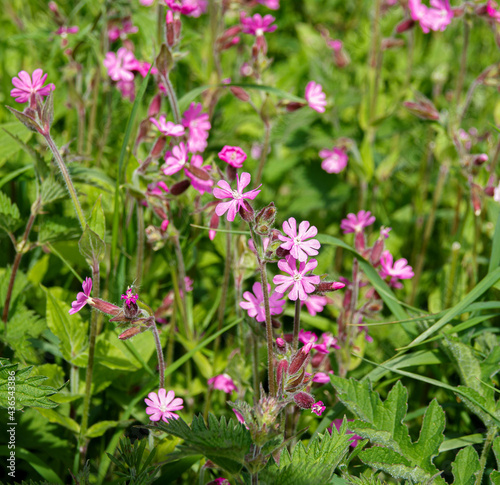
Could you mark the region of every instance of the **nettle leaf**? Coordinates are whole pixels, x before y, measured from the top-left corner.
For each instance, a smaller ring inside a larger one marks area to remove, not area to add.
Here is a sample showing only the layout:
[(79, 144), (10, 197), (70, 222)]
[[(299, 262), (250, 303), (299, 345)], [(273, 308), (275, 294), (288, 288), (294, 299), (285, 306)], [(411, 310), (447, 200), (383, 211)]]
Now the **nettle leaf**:
[(445, 417), (444, 412), (435, 399), (431, 402), (424, 416), (418, 442), (412, 443), (407, 427), (403, 422), (406, 415), (408, 394), (406, 389), (399, 380), (388, 394), (386, 401), (382, 402), (379, 395), (371, 389), (371, 384), (368, 380), (359, 382), (352, 378), (348, 380), (333, 375), (331, 381), (344, 405), (359, 418), (348, 425), (352, 432), (382, 447), (373, 448), (363, 451), (358, 455), (362, 461), (370, 466), (383, 470), (397, 478), (401, 478), (415, 481), (427, 481), (434, 479), (436, 484), (445, 484), (444, 480), (437, 476), (440, 472), (432, 462), (433, 458), (438, 455), (440, 446), (444, 439)]
[(66, 191), (64, 187), (56, 181), (53, 177), (49, 177), (43, 181), (41, 188), (41, 201), (43, 206), (61, 198), (65, 197)]
[(49, 242), (72, 239), (78, 236), (81, 232), (80, 226), (77, 219), (73, 218), (55, 215), (48, 219), (44, 220), (40, 227), (38, 235), (38, 240), (41, 245)]
[(460, 450), (452, 464), (452, 471), (455, 479), (452, 485), (473, 485), (476, 478), (476, 473), (480, 470), (480, 466), (478, 454), (472, 446), (468, 446)]
[(106, 248), (104, 240), (95, 232), (87, 224), (83, 233), (79, 241), (79, 245), (80, 253), (83, 255), (90, 266), (93, 267), (95, 262), (102, 261), (105, 255), (105, 248)]
[(39, 359), (38, 355), (32, 343), (32, 339), (38, 338), (46, 327), (46, 322), (33, 312), (25, 307), (17, 310), (13, 317), (10, 318), (6, 333), (6, 340), (9, 345), (14, 351), (17, 358), (29, 363), (38, 363)]
[(177, 447), (179, 456), (202, 455), (233, 475), (239, 473), (245, 464), (245, 456), (249, 453), (252, 442), (249, 431), (243, 426), (231, 418), (228, 422), (224, 416), (218, 420), (213, 414), (209, 413), (207, 426), (202, 415), (195, 416), (190, 427), (180, 418), (176, 420), (171, 420), (167, 423), (159, 422), (157, 426), (149, 428), (158, 429), (183, 439), (183, 443)]
[(53, 395), (60, 390), (49, 386), (41, 385), (48, 378), (45, 376), (34, 376), (30, 377), (33, 367), (31, 366), (18, 370), (18, 364), (9, 364), (0, 366), (0, 407), (9, 408), (9, 397), (13, 397), (9, 392), (9, 382), (13, 383), (7, 379), (14, 373), (15, 379), (15, 407), (17, 411), (27, 407), (55, 408), (58, 404), (47, 398)]
[(20, 222), (20, 213), (18, 208), (16, 204), (12, 202), (8, 196), (4, 193), (0, 191), (0, 228), (1, 228), (8, 232), (12, 232), (19, 226)]
[(346, 429), (345, 421), (339, 433), (334, 427), (331, 433), (319, 434), (309, 442), (307, 447), (300, 440), (290, 454), (284, 447), (280, 460), (279, 465), (273, 462), (259, 473), (259, 483), (273, 485), (308, 485), (312, 483), (328, 483), (331, 479), (335, 470), (347, 453), (349, 448), (351, 434), (345, 435)]

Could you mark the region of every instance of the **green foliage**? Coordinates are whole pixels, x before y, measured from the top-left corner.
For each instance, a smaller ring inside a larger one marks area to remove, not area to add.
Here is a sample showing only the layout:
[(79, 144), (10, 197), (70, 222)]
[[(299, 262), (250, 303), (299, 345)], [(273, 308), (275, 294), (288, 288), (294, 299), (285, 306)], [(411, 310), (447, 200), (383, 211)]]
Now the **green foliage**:
[(59, 183), (51, 176), (46, 179), (42, 182), (41, 189), (41, 199), (42, 205), (46, 205), (57, 200), (62, 198), (66, 195), (66, 191), (63, 186)]
[(21, 223), (19, 210), (16, 204), (12, 202), (8, 196), (4, 193), (0, 191), (0, 228), (1, 228), (8, 232), (13, 232)]
[(81, 231), (78, 221), (74, 218), (53, 215), (50, 219), (44, 221), (41, 225), (38, 234), (38, 242), (43, 245), (44, 244), (62, 240), (72, 239), (80, 235)]
[(468, 446), (460, 450), (455, 460), (452, 465), (453, 474), (455, 479), (452, 485), (472, 485), (475, 483), (476, 475), (480, 468), (479, 458), (475, 450), (472, 446)]

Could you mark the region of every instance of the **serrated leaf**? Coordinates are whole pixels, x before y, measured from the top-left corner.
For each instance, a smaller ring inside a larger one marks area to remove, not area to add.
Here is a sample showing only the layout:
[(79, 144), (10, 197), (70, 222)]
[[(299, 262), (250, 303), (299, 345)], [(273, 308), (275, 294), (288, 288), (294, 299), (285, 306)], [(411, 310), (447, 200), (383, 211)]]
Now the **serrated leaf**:
[(20, 215), (19, 210), (16, 204), (12, 202), (8, 196), (4, 193), (0, 191), (0, 228), (2, 228), (8, 232), (12, 232), (19, 226), (20, 222)]
[[(500, 418), (500, 413), (495, 411), (495, 405), (494, 401), (488, 401), (474, 389), (464, 386), (458, 386), (457, 389), (458, 390), (457, 394), (467, 407), (475, 414), (479, 417), (488, 428), (498, 426), (498, 421)], [(498, 420), (493, 419), (492, 415), (496, 417)]]
[(66, 191), (64, 187), (56, 181), (53, 177), (49, 177), (42, 182), (41, 191), (41, 197), (42, 205), (45, 205), (59, 199), (64, 197), (66, 195)]
[(3, 162), (10, 159), (20, 150), (26, 146), (26, 142), (32, 137), (32, 133), (26, 129), (16, 121), (13, 121), (0, 125), (0, 147), (2, 147), (0, 154), (0, 166), (3, 165)]
[(59, 348), (65, 360), (79, 367), (85, 367), (89, 360), (84, 352), (87, 346), (87, 333), (88, 322), (84, 323), (78, 313), (69, 316), (70, 305), (57, 299), (50, 290), (42, 286), (47, 296), (47, 307), (46, 312), (47, 324), (52, 333), (59, 339)]
[(490, 475), (490, 480), (493, 485), (500, 485), (500, 472), (493, 470)]
[(44, 220), (40, 227), (38, 235), (38, 240), (40, 244), (45, 244), (49, 242), (52, 242), (72, 239), (78, 236), (81, 232), (80, 226), (77, 219), (68, 217), (53, 215), (50, 219)]
[(35, 363), (39, 362), (39, 358), (32, 344), (31, 339), (38, 338), (46, 327), (46, 322), (32, 311), (24, 307), (17, 310), (13, 317), (9, 318), (9, 323), (7, 327), (6, 340), (10, 347), (14, 350), (16, 357), (26, 362)]
[(89, 219), (88, 224), (91, 230), (95, 232), (100, 238), (103, 242), (105, 239), (105, 217), (103, 209), (101, 203), (101, 195), (95, 203), (91, 215)]
[(68, 416), (64, 416), (55, 410), (51, 409), (35, 408), (40, 414), (46, 418), (52, 423), (58, 424), (68, 429), (77, 435), (80, 431), (80, 425), (74, 420)]
[(454, 478), (453, 485), (473, 485), (475, 481), (475, 476), (480, 468), (479, 458), (477, 453), (472, 446), (468, 446), (460, 450), (452, 464), (452, 470)]
[(80, 252), (84, 257), (89, 265), (92, 267), (94, 267), (96, 263), (104, 258), (106, 248), (105, 243), (98, 234), (93, 231), (87, 224), (83, 233), (79, 241), (79, 246)]
[[(55, 408), (58, 404), (47, 398), (58, 392), (58, 389), (41, 384), (48, 378), (44, 376), (36, 376), (30, 377), (33, 366), (28, 367), (18, 370), (18, 364), (10, 364), (0, 367), (0, 407), (7, 408), (13, 403), (8, 401), (12, 396), (12, 384), (9, 383), (15, 382), (15, 402), (14, 406), (17, 411), (27, 407)], [(11, 378), (14, 374), (15, 381), (9, 381), (9, 375)]]

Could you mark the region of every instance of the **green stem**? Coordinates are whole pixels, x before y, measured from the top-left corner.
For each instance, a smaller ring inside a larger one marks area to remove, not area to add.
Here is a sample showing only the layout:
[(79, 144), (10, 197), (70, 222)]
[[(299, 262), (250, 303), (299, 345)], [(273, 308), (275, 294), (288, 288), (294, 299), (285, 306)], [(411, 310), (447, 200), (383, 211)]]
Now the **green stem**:
[(470, 30), (469, 25), (467, 20), (464, 20), (463, 27), (464, 25), (463, 36), (463, 42), (461, 56), (459, 73), (457, 83), (455, 95), (455, 102), (458, 108), (460, 97), (464, 82), (465, 78), (467, 58), (467, 53), (469, 41), (469, 36)]
[(151, 329), (154, 336), (157, 354), (159, 370), (159, 388), (164, 388), (165, 384), (165, 365), (164, 361), (163, 352), (160, 339), (154, 316), (152, 316), (152, 322)]
[(253, 367), (253, 374), (252, 379), (253, 377), (254, 399), (254, 406), (260, 398), (260, 394), (259, 371), (259, 342), (256, 334), (252, 331), (252, 343), (253, 357), (252, 361)]
[(448, 308), (451, 306), (455, 289), (455, 281), (458, 258), (461, 247), (459, 242), (455, 241), (452, 245), (451, 250), (452, 250), (450, 271), (448, 279), (448, 283), (444, 305), (444, 308)]
[(175, 251), (176, 253), (180, 283), (180, 289), (182, 290), (182, 294), (180, 299), (182, 307), (183, 315), (182, 315), (185, 322), (187, 334), (186, 335), (188, 338), (191, 334), (191, 330), (188, 324), (188, 317), (186, 301), (187, 297), (186, 282), (186, 274), (182, 250), (177, 232), (175, 231), (173, 238)]
[(137, 262), (136, 271), (136, 285), (140, 286), (142, 278), (143, 266), (145, 241), (144, 236), (144, 210), (142, 205), (137, 201), (137, 249), (136, 264)]
[(70, 380), (71, 394), (74, 395), (78, 394), (79, 382), (79, 369), (76, 365), (71, 365), (70, 372)]
[(91, 152), (93, 146), (92, 143), (95, 127), (97, 115), (98, 101), (99, 91), (101, 83), (101, 70), (99, 66), (96, 69), (96, 73), (94, 78), (93, 87), (92, 100), (92, 104), (89, 119), (89, 124), (87, 130), (86, 152), (88, 156)]
[(293, 331), (293, 339), (292, 348), (295, 352), (298, 348), (298, 339), (300, 328), (300, 318), (301, 306), (301, 301), (302, 300), (298, 299), (295, 302), (295, 313)]
[(260, 158), (258, 170), (256, 178), (256, 184), (258, 185), (261, 181), (263, 170), (267, 159), (269, 148), (271, 127), (268, 121), (264, 121), (264, 130), (265, 128), (264, 142)]
[(493, 427), (488, 429), (486, 438), (481, 455), (480, 460), (479, 472), (477, 473), (474, 485), (481, 485), (482, 480), (484, 472), (486, 468), (486, 464), (489, 453), (494, 439), (497, 433), (497, 427)]
[(176, 124), (181, 124), (181, 118), (177, 98), (175, 91), (169, 77), (168, 73), (162, 77), (167, 93), (168, 98), (173, 112), (174, 120)]

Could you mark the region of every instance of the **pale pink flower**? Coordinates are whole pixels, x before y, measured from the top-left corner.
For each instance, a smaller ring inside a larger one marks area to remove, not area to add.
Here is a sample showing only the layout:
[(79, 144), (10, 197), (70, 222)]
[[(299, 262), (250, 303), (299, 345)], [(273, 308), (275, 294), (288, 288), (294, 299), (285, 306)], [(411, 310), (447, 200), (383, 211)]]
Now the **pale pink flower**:
[(55, 90), (55, 86), (51, 83), (46, 86), (43, 86), (47, 77), (47, 74), (43, 74), (43, 69), (35, 69), (31, 77), (25, 70), (19, 72), (17, 77), (12, 77), (12, 84), (16, 87), (11, 90), (10, 95), (15, 98), (15, 101), (19, 103), (24, 103), (28, 101), (33, 97), (33, 100), (36, 95), (43, 96), (48, 96), (51, 91)]
[(122, 23), (122, 29), (116, 25), (112, 27), (108, 30), (108, 38), (112, 41), (117, 41), (120, 37), (123, 41), (127, 38), (127, 34), (134, 34), (138, 32), (138, 27), (134, 26), (130, 20), (124, 20)]
[(319, 242), (315, 239), (307, 241), (306, 240), (316, 236), (318, 232), (315, 226), (310, 227), (310, 223), (307, 221), (303, 221), (300, 223), (298, 232), (295, 218), (292, 217), (283, 223), (283, 230), (288, 237), (281, 234), (277, 237), (284, 243), (279, 246), (282, 248), (290, 251), (291, 256), (301, 262), (306, 261), (309, 256), (314, 256), (318, 254), (318, 250), (321, 246)]
[(154, 117), (148, 118), (157, 128), (161, 133), (167, 136), (171, 136), (178, 137), (184, 135), (185, 130), (182, 125), (178, 125), (170, 121), (166, 121), (165, 115), (161, 115), (157, 121)]
[(120, 92), (123, 98), (127, 98), (131, 101), (133, 102), (135, 98), (135, 85), (133, 80), (131, 81), (125, 81), (121, 80), (117, 82), (116, 86), (117, 88)]
[(340, 148), (335, 147), (331, 150), (323, 149), (319, 152), (319, 156), (324, 160), (321, 164), (322, 169), (329, 173), (339, 173), (343, 171), (347, 165), (348, 161), (348, 156), (345, 151)]
[(323, 404), (323, 402), (322, 401), (318, 401), (311, 406), (311, 412), (315, 413), (317, 416), (321, 416), (324, 411), (326, 408)]
[(244, 188), (248, 186), (251, 180), (250, 174), (244, 171), (239, 177), (237, 174), (237, 190), (232, 190), (229, 184), (224, 179), (218, 182), (218, 187), (214, 188), (213, 195), (218, 199), (230, 198), (231, 200), (227, 202), (222, 202), (217, 205), (215, 211), (219, 218), (227, 212), (227, 221), (234, 221), (236, 214), (244, 203), (244, 199), (255, 199), (260, 191), (259, 188), (263, 184), (260, 184), (257, 188), (247, 192), (243, 192)]
[(103, 62), (108, 71), (108, 75), (115, 81), (133, 81), (135, 75), (131, 72), (136, 66), (136, 60), (133, 53), (124, 47), (120, 48), (117, 53), (111, 52), (107, 53)]
[(277, 29), (277, 25), (270, 25), (276, 20), (273, 16), (268, 14), (263, 17), (259, 14), (255, 14), (250, 17), (243, 11), (240, 16), (240, 21), (242, 25), (242, 32), (248, 34), (256, 36), (262, 36), (266, 32), (272, 33)]
[(328, 374), (323, 372), (317, 372), (312, 379), (312, 382), (315, 382), (321, 384), (329, 383), (331, 379), (330, 380), (330, 375), (334, 374), (333, 370), (329, 370)]
[(80, 27), (76, 26), (66, 27), (67, 26), (62, 26), (58, 28), (58, 29), (55, 33), (64, 39), (70, 34), (74, 34), (78, 32)]
[[(184, 170), (187, 177), (191, 180), (191, 184), (195, 190), (202, 194), (206, 192), (212, 192), (214, 182), (211, 178), (208, 180), (201, 179), (185, 168)], [(212, 166), (208, 165), (202, 166), (203, 162), (203, 159), (201, 155), (192, 155), (190, 162), (190, 165), (201, 169), (207, 173)]]
[[(128, 307), (132, 304), (136, 304), (138, 298), (138, 294), (134, 294), (132, 289), (129, 286), (125, 294), (121, 294), (121, 299), (125, 300)], [(167, 223), (168, 225), (168, 220)]]
[(386, 239), (389, 237), (389, 233), (392, 229), (393, 228), (389, 227), (382, 226), (380, 229), (380, 237), (384, 239)]
[(487, 6), (486, 8), (487, 14), (497, 22), (500, 22), (500, 9), (498, 6), (497, 2), (496, 2), (492, 0), (488, 0)]
[(300, 328), (298, 336), (298, 340), (305, 345), (309, 343), (313, 343), (314, 344), (318, 339), (318, 337), (314, 332), (310, 331), (306, 331)]
[(303, 303), (306, 307), (310, 315), (314, 316), (318, 313), (322, 312), (328, 301), (327, 297), (319, 295), (308, 295), (307, 299)]
[(322, 91), (322, 87), (320, 84), (313, 81), (310, 81), (307, 85), (305, 91), (305, 98), (310, 108), (316, 111), (321, 113), (325, 112), (325, 108), (327, 104), (326, 99), (326, 94)]
[(414, 273), (411, 266), (408, 265), (408, 261), (404, 258), (399, 259), (395, 262), (393, 262), (393, 257), (391, 253), (387, 250), (382, 253), (380, 262), (381, 264), (381, 270), (380, 274), (383, 279), (389, 276), (400, 279), (409, 279), (413, 277)]
[(165, 168), (163, 168), (164, 175), (172, 175), (178, 172), (183, 168), (187, 161), (188, 151), (184, 143), (182, 142), (178, 145), (173, 147), (172, 151), (168, 151), (165, 155)]
[(257, 0), (258, 2), (259, 3), (265, 6), (270, 9), (274, 10), (278, 10), (280, 7), (279, 0)]
[(314, 349), (319, 352), (323, 354), (327, 354), (329, 353), (331, 348), (341, 349), (340, 348), (340, 347), (337, 343), (337, 338), (332, 336), (332, 334), (328, 333), (323, 333), (322, 336), (322, 342), (318, 344), (314, 345)]
[(157, 421), (162, 420), (168, 423), (168, 419), (177, 419), (180, 417), (172, 411), (183, 409), (183, 398), (175, 398), (175, 393), (172, 389), (167, 393), (164, 388), (160, 388), (158, 393), (152, 392), (148, 394), (149, 399), (147, 398), (144, 400), (147, 405), (146, 412), (150, 417), (150, 421)]
[(207, 143), (208, 133), (211, 127), (207, 113), (201, 113), (202, 107), (200, 103), (197, 104), (193, 102), (188, 109), (183, 114), (182, 123), (184, 127), (189, 129), (188, 148), (191, 153), (202, 152), (206, 149)]
[(83, 291), (77, 294), (77, 299), (72, 302), (72, 309), (69, 310), (69, 314), (74, 314), (81, 310), (87, 303), (92, 303), (93, 301), (90, 295), (92, 288), (92, 280), (90, 277), (86, 277), (86, 278), (82, 285)]
[(413, 20), (418, 21), (424, 33), (429, 33), (430, 30), (437, 31), (444, 31), (449, 24), (450, 24), (453, 17), (453, 13), (448, 0), (430, 0), (430, 7), (423, 5), (421, 0), (409, 0), (408, 5)]
[(148, 7), (152, 5), (154, 2), (154, 0), (139, 0), (139, 3), (143, 6), (148, 6)]
[(370, 211), (360, 210), (357, 215), (350, 212), (346, 217), (346, 219), (342, 219), (340, 227), (343, 230), (344, 234), (351, 233), (358, 233), (363, 231), (365, 227), (369, 226), (375, 222), (376, 218), (372, 216)]
[(212, 378), (208, 379), (208, 384), (211, 388), (224, 391), (226, 393), (230, 393), (234, 390), (237, 390), (237, 388), (230, 376), (225, 373), (224, 374), (218, 375)]
[(173, 11), (178, 12), (184, 15), (194, 17), (198, 17), (207, 10), (208, 0), (165, 0), (165, 2)]
[(292, 286), (290, 293), (288, 294), (288, 298), (293, 301), (299, 299), (303, 301), (307, 299), (307, 294), (315, 291), (315, 285), (320, 283), (320, 277), (316, 275), (305, 275), (309, 272), (316, 268), (318, 262), (314, 259), (310, 259), (307, 263), (301, 262), (297, 271), (296, 259), (290, 255), (277, 263), (280, 270), (286, 272), (290, 276), (281, 275), (277, 275), (273, 278), (273, 282), (277, 285), (276, 291), (280, 293), (284, 293)]
[(234, 408), (232, 408), (232, 410), (234, 413), (238, 421), (239, 422), (244, 425), (245, 425), (246, 428), (249, 429), (248, 426), (246, 426), (245, 420), (242, 414)]
[(495, 201), (500, 203), (500, 182), (496, 188), (495, 186), (494, 193), (493, 197)]
[[(253, 293), (247, 291), (243, 293), (243, 298), (248, 301), (240, 301), (240, 307), (246, 310), (251, 318), (255, 318), (259, 322), (264, 322), (266, 318), (264, 306), (264, 297), (262, 289), (262, 284), (259, 282), (255, 282), (252, 287)], [(286, 302), (284, 299), (281, 299), (283, 295), (275, 291), (271, 293), (271, 285), (268, 283), (268, 291), (270, 295), (269, 299), (270, 311), (270, 315), (277, 315), (283, 313), (283, 308)]]
[(227, 146), (227, 145), (218, 153), (219, 158), (235, 168), (242, 168), (243, 164), (247, 157), (246, 153), (239, 147)]
[[(331, 434), (334, 425), (337, 430), (339, 432), (343, 421), (342, 419), (335, 419), (328, 428)], [(351, 447), (356, 447), (359, 441), (363, 439), (361, 436), (354, 434), (355, 435), (350, 438), (351, 443), (350, 444)], [(346, 432), (350, 434), (353, 434), (353, 432), (347, 429)], [(352, 418), (347, 420), (349, 422), (353, 422)]]

